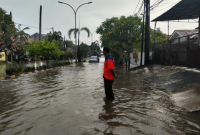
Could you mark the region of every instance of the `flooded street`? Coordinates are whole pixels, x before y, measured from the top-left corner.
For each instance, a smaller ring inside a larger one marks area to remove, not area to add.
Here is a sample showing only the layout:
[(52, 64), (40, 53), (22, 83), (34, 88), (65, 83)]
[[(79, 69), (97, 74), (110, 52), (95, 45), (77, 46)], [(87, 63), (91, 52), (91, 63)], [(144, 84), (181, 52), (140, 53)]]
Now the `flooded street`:
[(103, 66), (104, 58), (101, 58), (100, 63), (86, 63), (74, 64), (61, 68), (33, 74), (29, 74), (12, 80), (5, 80), (0, 82), (0, 135), (153, 135), (196, 135), (200, 134), (200, 119), (199, 112), (189, 112), (185, 109), (177, 105), (174, 100), (175, 96), (151, 86), (145, 78), (154, 74), (162, 73), (165, 70), (159, 66), (153, 66), (135, 71), (126, 72), (123, 67), (116, 66), (116, 73), (119, 77), (114, 81), (113, 87), (116, 99), (113, 101), (109, 101), (105, 99), (103, 79)]

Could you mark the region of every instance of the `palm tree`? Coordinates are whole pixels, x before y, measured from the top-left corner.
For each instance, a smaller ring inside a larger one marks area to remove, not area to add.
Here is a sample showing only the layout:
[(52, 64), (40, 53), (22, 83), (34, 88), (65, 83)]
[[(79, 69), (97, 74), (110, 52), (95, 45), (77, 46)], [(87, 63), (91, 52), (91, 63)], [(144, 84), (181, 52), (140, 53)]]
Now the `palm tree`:
[(81, 60), (79, 48), (80, 46), (79, 47), (79, 42), (80, 32), (82, 31), (86, 31), (88, 35), (88, 39), (90, 36), (90, 30), (86, 27), (82, 27), (84, 28), (78, 29), (73, 28), (68, 31), (68, 35), (71, 40), (71, 34), (74, 33), (74, 37), (76, 37), (77, 32), (79, 34), (78, 37), (78, 50), (77, 54), (78, 58), (78, 62), (81, 62)]
[(31, 28), (27, 27), (23, 28), (25, 29), (21, 29), (21, 24), (19, 24), (18, 27), (16, 34), (15, 39), (21, 42), (25, 42), (28, 41), (28, 37), (30, 37), (30, 35), (26, 33), (25, 34), (25, 30), (29, 30)]

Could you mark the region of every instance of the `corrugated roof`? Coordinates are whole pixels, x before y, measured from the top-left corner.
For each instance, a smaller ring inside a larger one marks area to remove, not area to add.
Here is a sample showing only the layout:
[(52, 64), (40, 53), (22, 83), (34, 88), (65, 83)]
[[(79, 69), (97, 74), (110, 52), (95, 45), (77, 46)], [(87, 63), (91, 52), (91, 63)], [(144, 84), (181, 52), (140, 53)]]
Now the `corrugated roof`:
[(200, 0), (183, 0), (181, 1), (169, 10), (160, 16), (153, 20), (154, 21), (160, 21), (177, 20), (194, 19), (195, 19), (199, 18), (200, 14)]
[(195, 29), (193, 30), (175, 30), (176, 32), (183, 36), (188, 36), (199, 32), (197, 31), (199, 30)]

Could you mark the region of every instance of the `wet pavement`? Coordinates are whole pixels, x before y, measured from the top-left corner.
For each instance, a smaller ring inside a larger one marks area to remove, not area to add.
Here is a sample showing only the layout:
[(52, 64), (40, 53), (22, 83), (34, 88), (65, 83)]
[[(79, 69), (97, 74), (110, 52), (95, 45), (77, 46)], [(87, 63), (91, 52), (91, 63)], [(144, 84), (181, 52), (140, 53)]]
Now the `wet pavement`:
[[(113, 87), (116, 98), (113, 102), (105, 99), (103, 80), (102, 76), (103, 70), (103, 57), (99, 63), (87, 63), (73, 64), (63, 68), (27, 75), (12, 80), (0, 81), (0, 135), (153, 135), (196, 135), (200, 134), (200, 116), (198, 110), (193, 112), (189, 112), (183, 107), (176, 102), (176, 97), (180, 97), (177, 91), (169, 89), (169, 84), (178, 83), (179, 77), (168, 80), (171, 81), (168, 85), (165, 81), (170, 76), (180, 71), (178, 70), (165, 69), (158, 65), (148, 67), (135, 71), (125, 72), (124, 67), (116, 66), (116, 72), (119, 78), (115, 80)], [(194, 85), (193, 90), (198, 88), (198, 81), (195, 81), (196, 85), (188, 82), (187, 86)], [(163, 81), (155, 80), (157, 76), (162, 76)], [(180, 84), (175, 89), (181, 89)], [(183, 92), (187, 90), (177, 90)], [(187, 89), (186, 84), (184, 89)]]

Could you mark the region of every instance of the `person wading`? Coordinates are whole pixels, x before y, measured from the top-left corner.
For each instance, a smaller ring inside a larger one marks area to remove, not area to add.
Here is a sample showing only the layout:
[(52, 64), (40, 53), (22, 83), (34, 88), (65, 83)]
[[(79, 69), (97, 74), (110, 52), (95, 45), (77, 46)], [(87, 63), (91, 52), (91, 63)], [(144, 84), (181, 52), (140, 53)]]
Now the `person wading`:
[(113, 95), (112, 85), (114, 81), (115, 78), (117, 78), (116, 74), (115, 76), (114, 67), (114, 60), (112, 56), (110, 54), (110, 49), (108, 47), (104, 47), (103, 49), (103, 53), (105, 57), (104, 67), (104, 71), (103, 75), (104, 81), (105, 92), (106, 98), (110, 99), (114, 99), (114, 93)]

